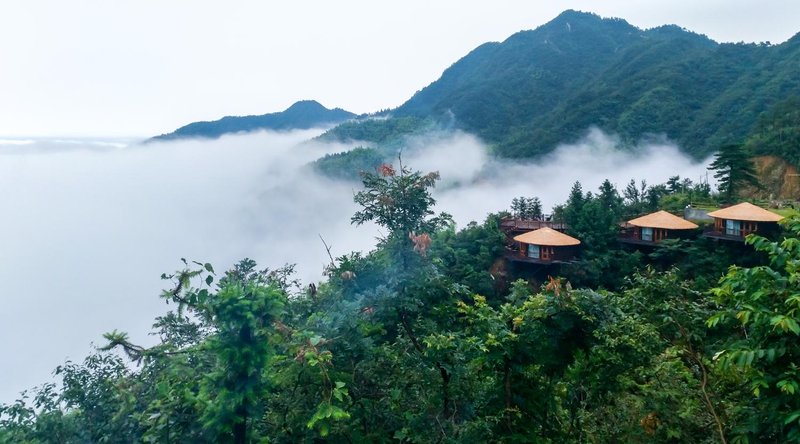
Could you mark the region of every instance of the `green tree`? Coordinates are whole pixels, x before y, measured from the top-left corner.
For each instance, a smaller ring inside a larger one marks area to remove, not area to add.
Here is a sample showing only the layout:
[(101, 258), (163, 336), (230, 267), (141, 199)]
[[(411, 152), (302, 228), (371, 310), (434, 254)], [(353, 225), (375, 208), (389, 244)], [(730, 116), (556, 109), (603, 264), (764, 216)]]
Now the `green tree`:
[[(381, 319), (384, 324), (399, 325), (405, 336), (401, 342), (393, 344), (386, 343), (382, 351), (387, 356), (396, 356), (403, 344), (411, 347), (411, 352), (416, 359), (424, 359), (413, 366), (424, 375), (433, 367), (440, 378), (440, 403), (442, 415), (451, 415), (453, 401), (451, 388), (452, 368), (449, 355), (429, 352), (421, 337), (436, 324), (428, 318), (431, 307), (451, 299), (459, 291), (449, 280), (441, 276), (427, 254), (432, 241), (431, 236), (452, 222), (450, 216), (444, 213), (434, 216), (433, 206), (435, 202), (429, 190), (439, 178), (438, 172), (425, 174), (410, 170), (401, 165), (399, 172), (389, 165), (382, 165), (377, 174), (367, 173), (362, 175), (364, 190), (356, 194), (354, 199), (362, 208), (351, 219), (352, 223), (359, 224), (373, 220), (390, 231), (382, 246), (381, 254), (386, 255), (386, 261), (377, 272), (384, 284), (370, 292), (369, 299), (378, 298), (375, 317)], [(408, 351), (402, 351), (401, 360), (406, 360)], [(397, 336), (387, 334), (387, 339), (398, 340)]]
[(623, 201), (615, 187), (609, 180), (605, 180), (599, 189), (599, 194), (595, 196), (589, 193), (581, 197), (581, 185), (577, 182), (573, 187), (568, 200), (564, 208), (565, 221), (568, 225), (569, 233), (580, 239), (585, 249), (591, 252), (604, 252), (615, 242), (618, 231), (618, 223), (622, 213)]
[[(282, 339), (273, 327), (274, 321), (279, 320), (287, 298), (284, 291), (264, 274), (255, 271), (255, 261), (243, 260), (223, 276), (216, 292), (208, 290), (214, 280), (214, 271), (210, 264), (199, 264), (197, 269), (186, 268), (173, 275), (161, 277), (175, 281), (174, 288), (163, 293), (165, 299), (178, 304), (179, 311), (188, 310), (214, 330), (203, 343), (203, 351), (213, 357), (212, 366), (200, 381), (197, 401), (202, 413), (199, 419), (212, 440), (240, 444), (247, 443), (250, 423), (260, 415), (260, 399), (269, 383), (267, 370), (276, 354), (276, 343)], [(129, 343), (125, 334), (114, 332), (106, 335), (110, 343), (104, 348), (109, 349), (119, 346), (135, 359), (140, 359), (149, 354), (160, 353), (160, 350), (146, 350)], [(201, 278), (207, 288), (193, 287), (193, 279)]]
[(720, 147), (715, 156), (715, 160), (710, 164), (709, 169), (715, 171), (714, 176), (719, 182), (719, 190), (728, 202), (734, 201), (742, 186), (746, 185), (759, 186), (754, 167), (749, 155), (741, 144), (728, 144)]
[(631, 179), (624, 189), (622, 194), (627, 214), (633, 216), (641, 214), (645, 212), (646, 204), (646, 198), (647, 184), (645, 180), (640, 181), (640, 186), (637, 186), (635, 179)]
[(532, 220), (539, 220), (543, 218), (543, 213), (541, 201), (538, 197), (528, 198), (523, 196), (512, 199), (511, 210), (512, 214), (519, 219)]
[(708, 320), (708, 326), (722, 328), (730, 335), (715, 355), (716, 364), (730, 373), (732, 378), (740, 378), (748, 382), (753, 395), (746, 404), (739, 406), (739, 423), (734, 431), (742, 437), (753, 442), (800, 442), (800, 345), (800, 224), (800, 218), (795, 217), (784, 223), (790, 235), (780, 242), (773, 242), (760, 236), (749, 235), (746, 242), (757, 250), (766, 253), (770, 259), (770, 265), (747, 268), (733, 266), (712, 291), (719, 305), (719, 311)]
[(584, 196), (581, 183), (577, 180), (572, 187), (566, 203), (564, 204), (562, 212), (563, 216), (565, 222), (570, 223), (577, 220), (579, 213), (587, 199)]
[(391, 165), (385, 164), (379, 168), (378, 174), (367, 172), (362, 173), (363, 190), (355, 194), (354, 201), (362, 207), (351, 219), (352, 223), (359, 225), (372, 220), (390, 230), (390, 236), (406, 237), (410, 234), (430, 233), (451, 223), (451, 217), (445, 213), (432, 217), (435, 202), (428, 189), (434, 186), (439, 177), (438, 173), (434, 172), (423, 175), (419, 172), (413, 172), (401, 165), (398, 172)]

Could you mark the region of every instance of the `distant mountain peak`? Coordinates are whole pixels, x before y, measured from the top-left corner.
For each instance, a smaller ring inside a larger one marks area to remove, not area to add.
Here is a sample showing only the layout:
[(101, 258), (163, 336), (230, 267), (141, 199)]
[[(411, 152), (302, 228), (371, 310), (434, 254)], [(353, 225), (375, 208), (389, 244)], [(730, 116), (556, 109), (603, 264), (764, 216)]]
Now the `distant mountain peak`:
[(151, 138), (149, 141), (168, 140), (187, 138), (217, 138), (225, 134), (249, 132), (263, 130), (285, 131), (297, 129), (308, 129), (317, 127), (334, 125), (356, 117), (356, 115), (340, 108), (329, 109), (314, 100), (301, 100), (293, 104), (284, 111), (260, 115), (240, 116), (226, 116), (218, 120), (212, 121), (195, 122), (184, 126), (171, 133), (165, 134)]
[(626, 20), (619, 18), (606, 18), (594, 13), (569, 9), (564, 11), (553, 19), (536, 29), (561, 30), (570, 32), (575, 25), (593, 25), (612, 24), (623, 25), (635, 28), (634, 26), (629, 24)]
[(570, 9), (567, 9), (561, 13), (549, 22), (547, 23), (561, 23), (567, 20), (603, 20), (600, 16), (594, 13)]
[(294, 103), (284, 111), (297, 110), (312, 110), (329, 111), (329, 109), (325, 107), (321, 104), (315, 100), (301, 100)]

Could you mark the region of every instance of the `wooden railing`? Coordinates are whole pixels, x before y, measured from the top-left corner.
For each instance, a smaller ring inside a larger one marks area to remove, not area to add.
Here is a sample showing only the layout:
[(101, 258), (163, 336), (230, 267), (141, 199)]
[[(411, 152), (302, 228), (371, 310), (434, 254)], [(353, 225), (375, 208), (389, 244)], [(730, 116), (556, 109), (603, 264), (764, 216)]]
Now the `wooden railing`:
[(508, 231), (530, 231), (546, 227), (560, 231), (564, 231), (567, 229), (567, 225), (562, 222), (557, 222), (550, 220), (527, 220), (512, 218), (505, 218), (501, 220), (501, 229)]

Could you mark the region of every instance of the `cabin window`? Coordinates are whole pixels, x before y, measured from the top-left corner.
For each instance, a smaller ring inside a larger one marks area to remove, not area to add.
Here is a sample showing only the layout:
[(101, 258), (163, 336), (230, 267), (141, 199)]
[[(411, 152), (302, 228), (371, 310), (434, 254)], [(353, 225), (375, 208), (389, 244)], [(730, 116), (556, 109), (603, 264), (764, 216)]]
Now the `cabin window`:
[(528, 248), (528, 256), (529, 258), (538, 259), (540, 258), (540, 247), (536, 245), (529, 245)]
[(741, 236), (741, 225), (740, 221), (732, 220), (726, 220), (725, 227), (725, 234), (732, 236)]
[(641, 237), (643, 241), (653, 241), (653, 229), (651, 228), (642, 228), (641, 231)]

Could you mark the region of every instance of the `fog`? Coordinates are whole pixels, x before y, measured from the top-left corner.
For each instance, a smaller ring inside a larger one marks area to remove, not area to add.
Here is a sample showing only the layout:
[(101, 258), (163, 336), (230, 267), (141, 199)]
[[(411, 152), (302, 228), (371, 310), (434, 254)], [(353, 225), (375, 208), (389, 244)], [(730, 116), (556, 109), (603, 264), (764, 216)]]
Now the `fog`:
[[(146, 344), (153, 340), (146, 335), (154, 318), (170, 308), (158, 296), (165, 283), (158, 276), (181, 267), (180, 258), (211, 262), (219, 272), (248, 256), (263, 266), (273, 267), (296, 262), (299, 277), (305, 282), (322, 279), (322, 269), (328, 258), (319, 236), (324, 237), (335, 255), (371, 248), (380, 232), (375, 226), (351, 227), (349, 220), (356, 208), (351, 199), (358, 184), (332, 181), (315, 175), (306, 164), (324, 154), (346, 150), (352, 146), (309, 142), (319, 131), (228, 136), (214, 141), (180, 141), (140, 145), (128, 140), (0, 139), (0, 204), (5, 211), (0, 223), (0, 280), (3, 289), (0, 316), (0, 402), (11, 402), (21, 390), (52, 380), (51, 371), (66, 359), (81, 361), (102, 338), (102, 333), (115, 329), (129, 332), (134, 341)], [(469, 134), (458, 132), (410, 139), (402, 163), (416, 170), (439, 170), (443, 178), (435, 192), (439, 211), (447, 211), (462, 227), (471, 220), (484, 220), (486, 213), (507, 209), (513, 196), (540, 196), (546, 210), (565, 200), (574, 181), (581, 180), (585, 190), (595, 190), (606, 177), (621, 188), (633, 177), (655, 185), (676, 174), (694, 179), (705, 175), (705, 165), (684, 157), (675, 146), (666, 143), (641, 146), (636, 155), (617, 149), (617, 140), (594, 129), (577, 144), (560, 146), (554, 153), (532, 164), (493, 160), (482, 142)]]
[(637, 146), (624, 148), (618, 139), (597, 129), (590, 129), (579, 142), (560, 146), (550, 154), (534, 162), (516, 162), (492, 159), (484, 145), (472, 135), (457, 132), (447, 137), (417, 138), (409, 141), (410, 151), (404, 158), (404, 162), (420, 170), (439, 170), (442, 176), (440, 186), (435, 192), (439, 208), (450, 213), (461, 226), (471, 220), (482, 221), (487, 213), (509, 209), (512, 198), (522, 196), (540, 198), (545, 212), (549, 213), (554, 206), (565, 202), (575, 181), (580, 181), (584, 191), (596, 192), (603, 181), (608, 178), (621, 192), (632, 178), (638, 183), (643, 180), (652, 185), (666, 182), (669, 177), (677, 175), (697, 181), (707, 179), (707, 167), (711, 159), (698, 163), (682, 153), (676, 145), (668, 142), (642, 143)]

